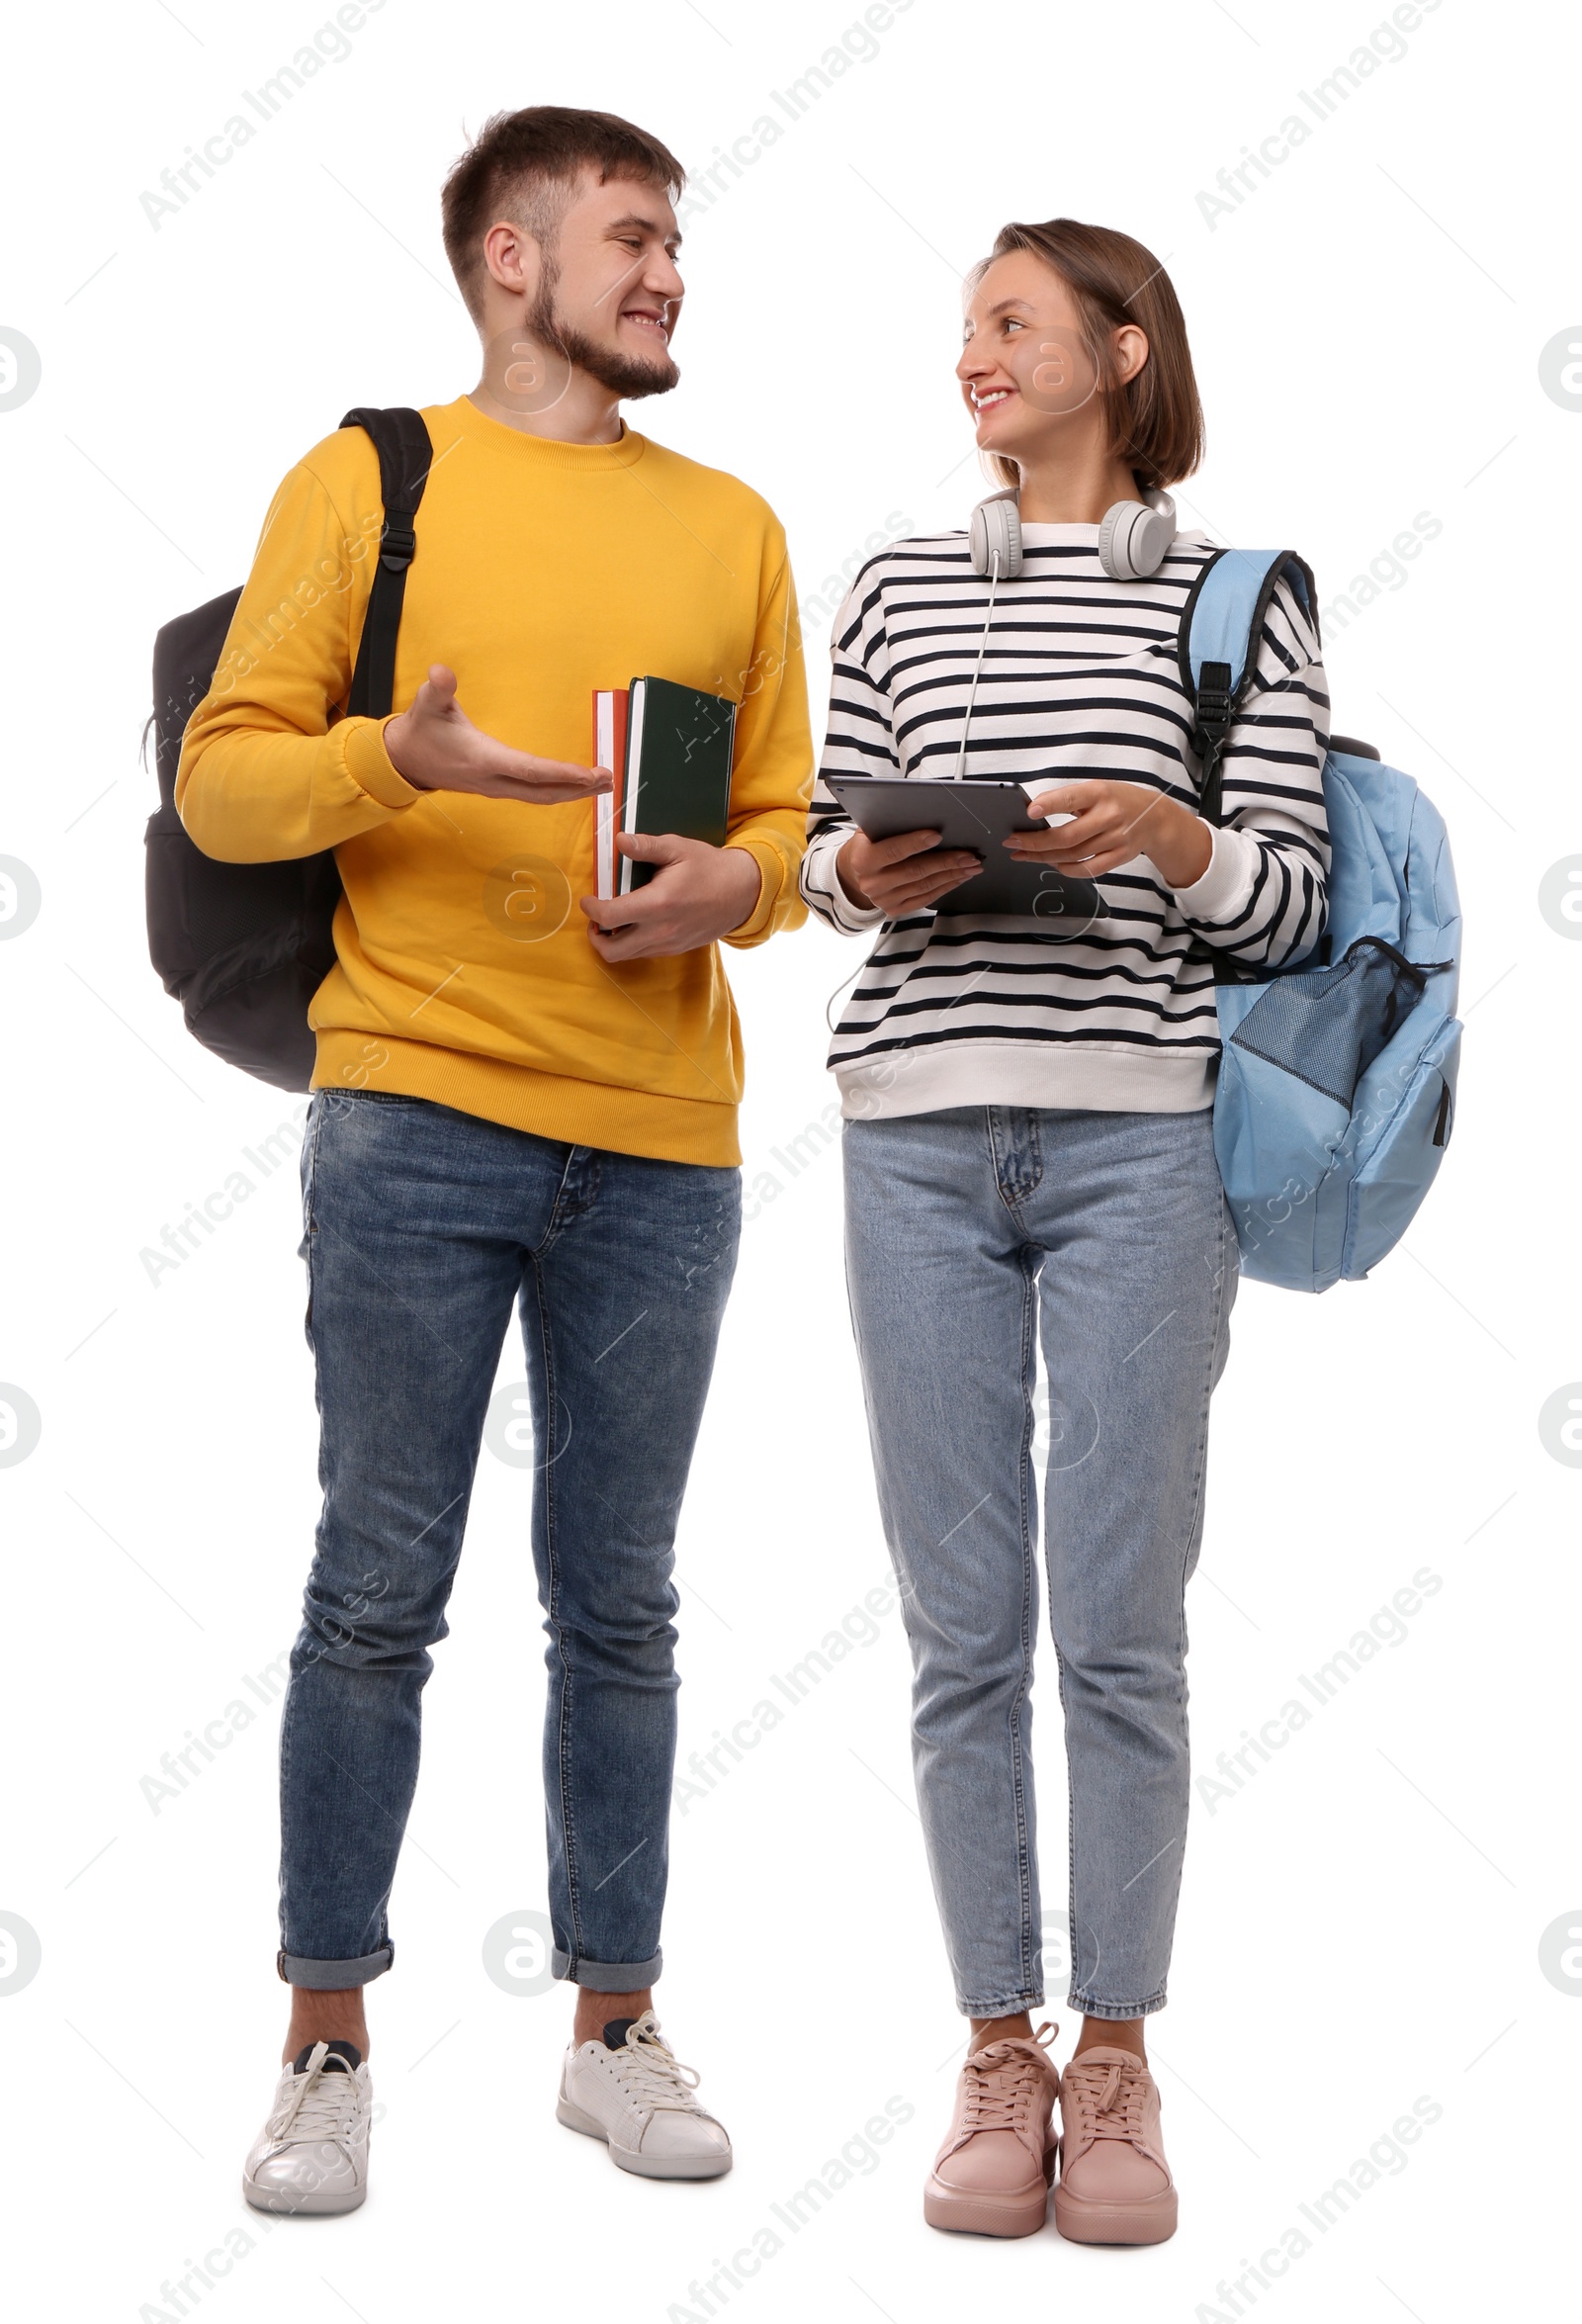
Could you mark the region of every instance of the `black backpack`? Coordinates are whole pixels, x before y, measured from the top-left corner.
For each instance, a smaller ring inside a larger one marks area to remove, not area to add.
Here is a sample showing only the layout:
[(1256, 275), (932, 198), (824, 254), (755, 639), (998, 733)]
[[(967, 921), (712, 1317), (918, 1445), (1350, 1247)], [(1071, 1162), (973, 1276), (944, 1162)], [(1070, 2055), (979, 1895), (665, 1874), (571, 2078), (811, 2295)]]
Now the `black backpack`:
[[(277, 862), (231, 863), (205, 855), (183, 829), (173, 798), (183, 735), (193, 712), (209, 691), (241, 592), (236, 587), (163, 626), (156, 636), (153, 660), (153, 719), (160, 803), (145, 829), (145, 894), (150, 958), (167, 991), (181, 1001), (188, 1029), (219, 1057), (281, 1089), (308, 1090), (316, 1043), (307, 1018), (312, 996), (335, 961), (331, 920), (343, 891), (332, 850)], [(432, 460), (431, 440), (416, 410), (357, 408), (339, 424), (364, 428), (378, 451), (385, 514), (379, 554), (345, 715), (387, 716), (392, 706), (396, 643), (407, 570), (415, 554), (414, 520)]]

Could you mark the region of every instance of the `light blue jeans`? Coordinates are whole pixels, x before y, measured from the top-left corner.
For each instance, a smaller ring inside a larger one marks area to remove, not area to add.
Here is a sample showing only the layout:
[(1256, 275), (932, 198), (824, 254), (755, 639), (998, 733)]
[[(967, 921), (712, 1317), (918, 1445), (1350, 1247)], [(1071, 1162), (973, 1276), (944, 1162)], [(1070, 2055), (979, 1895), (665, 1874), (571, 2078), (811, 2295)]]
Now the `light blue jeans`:
[(1039, 1604), (1034, 1520), (1036, 1330), (1051, 1386), (1042, 1522), (1070, 1776), (1070, 2006), (1098, 2018), (1130, 2019), (1164, 2006), (1188, 1804), (1185, 1593), (1201, 1534), (1209, 1399), (1226, 1358), (1237, 1249), (1213, 1154), (1211, 1112), (1155, 1115), (976, 1107), (844, 1125), (847, 1273), (882, 1510), (914, 1657), (914, 1772), (959, 2009), (981, 2018), (1042, 2004), (1041, 1931), (1028, 1692)]

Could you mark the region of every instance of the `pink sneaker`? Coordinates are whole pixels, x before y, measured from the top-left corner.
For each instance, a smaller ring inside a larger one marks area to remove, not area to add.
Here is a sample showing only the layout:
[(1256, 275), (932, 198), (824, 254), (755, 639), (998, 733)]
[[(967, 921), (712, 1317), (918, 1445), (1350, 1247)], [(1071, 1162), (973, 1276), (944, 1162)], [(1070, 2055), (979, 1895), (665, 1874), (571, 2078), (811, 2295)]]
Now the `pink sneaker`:
[(1166, 2240), (1176, 2231), (1178, 2198), (1161, 2141), (1159, 2091), (1147, 2066), (1130, 2051), (1117, 2047), (1092, 2047), (1070, 2061), (1060, 2079), (1062, 2125), (1060, 2178), (1054, 2193), (1055, 2226), (1066, 2239), (1101, 2244), (1145, 2244)]
[(1044, 2226), (1049, 2186), (1058, 2150), (1051, 2116), (1060, 2086), (1057, 2071), (1044, 2053), (1057, 2028), (1045, 2023), (1034, 2038), (1002, 2039), (969, 2054), (959, 2077), (951, 2128), (939, 2151), (924, 2190), (925, 2222), (942, 2229), (1010, 2237), (1033, 2234)]

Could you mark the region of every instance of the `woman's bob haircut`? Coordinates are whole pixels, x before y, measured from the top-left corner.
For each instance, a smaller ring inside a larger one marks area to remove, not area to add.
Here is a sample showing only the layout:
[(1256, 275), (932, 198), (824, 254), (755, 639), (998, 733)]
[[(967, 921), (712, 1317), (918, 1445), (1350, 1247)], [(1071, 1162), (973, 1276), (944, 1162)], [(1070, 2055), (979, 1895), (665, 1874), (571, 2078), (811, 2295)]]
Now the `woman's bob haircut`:
[[(1039, 223), (1010, 223), (999, 231), (990, 257), (982, 260), (967, 279), (970, 293), (996, 258), (1023, 250), (1045, 262), (1070, 287), (1104, 400), (1114, 448), (1145, 488), (1165, 488), (1192, 474), (1203, 453), (1204, 425), (1183, 313), (1169, 277), (1147, 247), (1121, 231), (1066, 219)], [(1113, 355), (1112, 332), (1129, 322), (1143, 329), (1149, 344), (1149, 358), (1129, 383), (1118, 380)], [(986, 464), (1001, 486), (1014, 488), (1020, 481), (1016, 463), (991, 453)]]

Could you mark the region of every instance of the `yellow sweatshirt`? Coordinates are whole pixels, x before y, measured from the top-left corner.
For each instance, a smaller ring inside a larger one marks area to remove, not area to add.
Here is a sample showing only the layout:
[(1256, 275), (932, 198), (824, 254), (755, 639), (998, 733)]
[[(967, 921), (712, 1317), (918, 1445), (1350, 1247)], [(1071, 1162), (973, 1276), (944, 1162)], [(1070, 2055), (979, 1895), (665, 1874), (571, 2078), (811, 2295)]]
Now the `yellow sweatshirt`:
[[(345, 891), (334, 925), (337, 961), (311, 1004), (318, 1050), (314, 1084), (411, 1094), (547, 1137), (647, 1156), (721, 1165), (740, 1161), (735, 1118), (744, 1076), (739, 1023), (717, 948), (610, 966), (593, 951), (577, 899), (595, 892), (591, 802), (543, 806), (410, 787), (383, 748), (384, 720), (344, 717), (383, 518), (377, 455), (365, 431), (348, 427), (325, 439), (286, 479), (273, 501), (213, 686), (187, 728), (175, 794), (184, 825), (201, 849), (225, 861), (277, 860), (334, 848)], [(589, 446), (544, 441), (489, 419), (465, 399), (423, 411), (436, 455), (419, 510), (399, 633), (393, 714), (406, 707), (435, 661), (456, 670), (460, 705), (475, 724), (525, 752), (592, 764), (592, 691), (658, 675), (739, 701), (729, 844), (750, 850), (762, 875), (757, 907), (727, 942), (750, 945), (806, 917), (796, 889), (813, 762), (796, 607), (783, 531), (766, 503), (741, 483), (626, 430), (615, 444)]]

